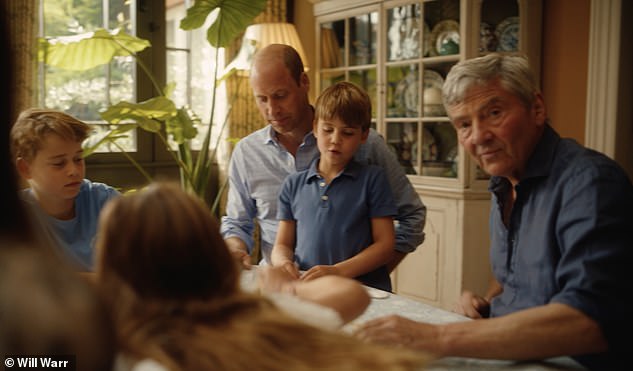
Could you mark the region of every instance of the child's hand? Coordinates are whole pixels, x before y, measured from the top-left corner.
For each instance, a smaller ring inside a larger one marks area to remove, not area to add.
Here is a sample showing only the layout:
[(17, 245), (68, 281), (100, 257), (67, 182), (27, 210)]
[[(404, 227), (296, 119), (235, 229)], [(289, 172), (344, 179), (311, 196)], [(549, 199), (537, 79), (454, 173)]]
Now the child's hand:
[(263, 291), (274, 292), (289, 292), (292, 287), (298, 278), (289, 273), (283, 266), (274, 267), (270, 266), (261, 266), (257, 272), (257, 279), (259, 288)]
[(285, 271), (294, 279), (299, 279), (301, 275), (299, 270), (297, 266), (294, 262), (290, 261), (285, 262), (278, 266)]
[(323, 276), (330, 275), (340, 275), (340, 271), (336, 266), (330, 265), (316, 265), (308, 270), (301, 276), (301, 280), (305, 281), (309, 281)]

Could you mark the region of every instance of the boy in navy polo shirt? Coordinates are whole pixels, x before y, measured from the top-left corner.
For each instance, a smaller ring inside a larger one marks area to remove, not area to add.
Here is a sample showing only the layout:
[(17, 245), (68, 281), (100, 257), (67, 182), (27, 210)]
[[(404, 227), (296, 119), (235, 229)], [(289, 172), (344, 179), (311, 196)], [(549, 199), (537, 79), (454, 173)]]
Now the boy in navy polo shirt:
[(391, 292), (391, 284), (386, 264), (393, 257), (395, 240), (393, 218), (397, 211), (386, 175), (380, 167), (356, 162), (353, 155), (367, 138), (371, 120), (371, 101), (363, 90), (350, 82), (341, 82), (327, 88), (317, 100), (315, 107), (315, 119), (313, 128), (320, 154), (306, 170), (288, 176), (283, 184), (279, 199), (279, 208), (277, 216), (280, 221), (271, 257), (273, 266), (283, 266), (294, 277), (303, 280), (309, 280), (325, 275), (337, 275), (355, 278), (369, 286)]

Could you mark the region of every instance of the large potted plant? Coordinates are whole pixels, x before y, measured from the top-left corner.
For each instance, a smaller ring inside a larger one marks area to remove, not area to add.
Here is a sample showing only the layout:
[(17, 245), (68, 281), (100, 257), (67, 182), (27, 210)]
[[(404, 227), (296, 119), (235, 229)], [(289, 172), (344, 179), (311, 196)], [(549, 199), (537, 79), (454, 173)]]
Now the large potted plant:
[[(179, 168), (181, 187), (209, 201), (207, 191), (211, 176), (211, 170), (216, 153), (217, 143), (212, 147), (210, 142), (212, 125), (207, 128), (201, 149), (195, 154), (188, 143), (197, 135), (196, 127), (201, 120), (186, 107), (177, 107), (170, 97), (174, 85), (160, 87), (137, 53), (151, 46), (148, 41), (125, 33), (119, 30), (111, 31), (101, 29), (94, 32), (72, 37), (49, 39), (41, 39), (39, 50), (40, 60), (49, 65), (70, 70), (81, 71), (111, 62), (115, 58), (121, 56), (132, 56), (151, 81), (159, 95), (142, 102), (118, 102), (100, 113), (101, 118), (113, 126), (110, 130), (91, 136), (84, 145), (86, 155), (93, 153), (97, 147), (107, 141), (118, 147), (117, 141), (128, 136), (130, 131), (141, 129), (155, 134), (172, 155)], [(217, 13), (216, 17), (207, 31), (207, 41), (215, 48), (227, 47), (253, 20), (265, 8), (266, 0), (196, 0), (194, 5), (187, 10), (187, 14), (180, 24), (182, 30), (192, 30), (202, 27), (211, 13)], [(209, 87), (215, 91), (220, 81), (230, 75), (233, 71), (226, 71), (219, 77), (217, 54), (213, 74), (213, 86)], [(126, 156), (139, 171), (151, 182), (151, 178), (139, 163), (123, 151)], [(215, 116), (216, 94), (212, 94), (210, 118), (211, 124)], [(171, 151), (170, 140), (178, 146), (176, 151)], [(218, 196), (211, 207), (216, 209)], [(226, 119), (220, 126), (220, 130), (224, 130)]]

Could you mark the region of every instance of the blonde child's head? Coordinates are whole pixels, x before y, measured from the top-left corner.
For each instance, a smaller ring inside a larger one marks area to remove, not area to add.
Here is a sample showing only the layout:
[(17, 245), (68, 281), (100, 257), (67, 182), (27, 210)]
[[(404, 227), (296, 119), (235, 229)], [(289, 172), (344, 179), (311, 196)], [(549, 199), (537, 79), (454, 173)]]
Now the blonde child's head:
[(239, 272), (220, 234), (217, 222), (201, 199), (180, 189), (179, 185), (174, 183), (153, 183), (143, 190), (121, 198), (111, 200), (102, 211), (99, 235), (97, 239), (97, 273), (101, 278), (117, 277), (126, 282), (141, 296), (171, 300), (186, 300), (194, 298), (211, 299), (230, 295), (236, 292)]
[(171, 370), (275, 370), (279, 369), (302, 370), (319, 369), (328, 370), (414, 370), (426, 364), (428, 356), (366, 343), (347, 335), (318, 329), (297, 321), (281, 311), (268, 300), (255, 294), (243, 292), (239, 285), (239, 267), (232, 257), (219, 232), (217, 222), (203, 202), (174, 184), (156, 183), (141, 191), (112, 200), (102, 212), (97, 247), (97, 283), (113, 316), (122, 355), (138, 359), (152, 359)]
[(339, 119), (347, 125), (360, 127), (364, 131), (369, 129), (371, 122), (371, 100), (365, 91), (353, 83), (347, 82), (340, 82), (329, 87), (321, 93), (316, 102), (315, 107), (315, 121), (320, 120), (331, 120), (335, 118)]
[(87, 138), (91, 129), (89, 125), (65, 113), (53, 110), (45, 109), (31, 108), (22, 112), (17, 119), (11, 130), (11, 150), (14, 158), (20, 158), (31, 162), (41, 148), (47, 136), (53, 134), (57, 135), (63, 139), (80, 143)]

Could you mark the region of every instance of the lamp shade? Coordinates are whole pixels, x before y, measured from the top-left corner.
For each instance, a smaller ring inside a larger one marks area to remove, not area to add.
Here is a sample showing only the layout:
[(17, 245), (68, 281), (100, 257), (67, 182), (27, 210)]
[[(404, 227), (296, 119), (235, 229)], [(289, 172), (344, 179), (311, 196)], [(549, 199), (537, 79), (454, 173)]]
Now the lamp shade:
[(248, 26), (243, 36), (242, 45), (238, 54), (226, 67), (225, 72), (226, 73), (233, 69), (243, 72), (250, 70), (252, 58), (256, 51), (270, 44), (283, 44), (291, 46), (297, 51), (303, 62), (305, 71), (308, 71), (307, 59), (298, 34), (294, 25), (289, 23), (274, 22), (276, 23), (259, 23)]

